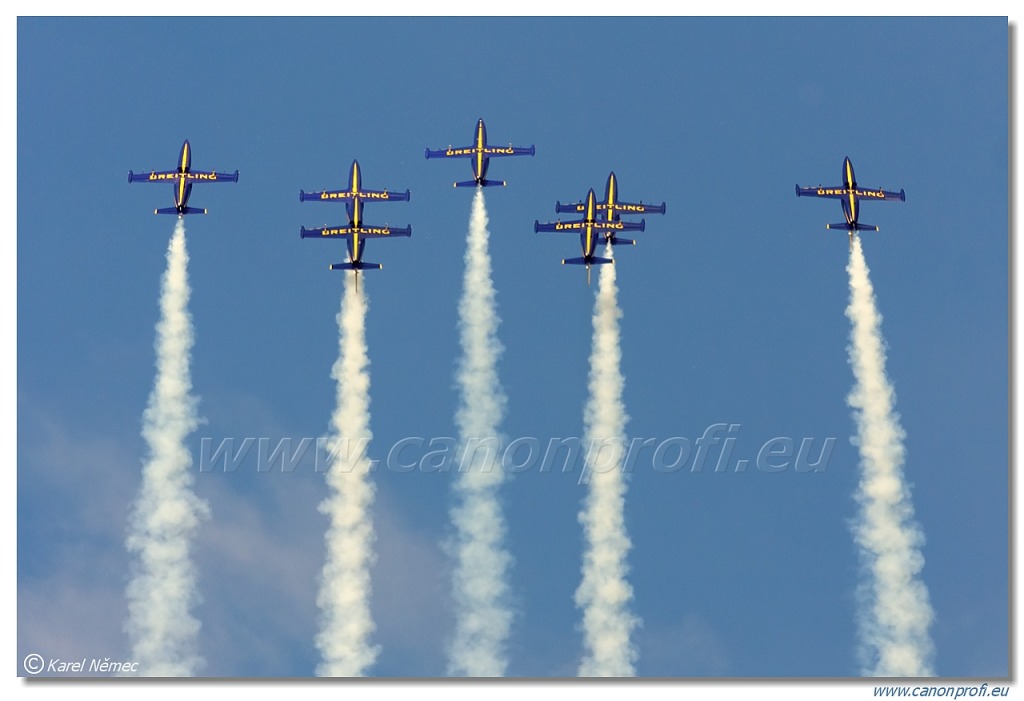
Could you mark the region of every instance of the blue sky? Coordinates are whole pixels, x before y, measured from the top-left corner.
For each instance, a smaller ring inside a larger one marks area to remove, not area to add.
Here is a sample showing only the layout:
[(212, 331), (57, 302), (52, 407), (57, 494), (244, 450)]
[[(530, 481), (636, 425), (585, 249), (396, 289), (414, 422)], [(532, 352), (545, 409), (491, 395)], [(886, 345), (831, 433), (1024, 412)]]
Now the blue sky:
[[(555, 220), (554, 202), (581, 198), (616, 171), (624, 199), (668, 203), (665, 216), (650, 215), (634, 249), (617, 251), (629, 438), (696, 440), (712, 424), (738, 425), (728, 468), (663, 470), (648, 449), (635, 463), (626, 503), (639, 675), (658, 677), (854, 677), (857, 558), (850, 530), (858, 463), (849, 408), (846, 235), (824, 227), (843, 218), (836, 202), (795, 198), (793, 185), (838, 185), (843, 157), (851, 157), (861, 185), (907, 190), (904, 204), (867, 203), (860, 218), (882, 229), (862, 236), (883, 322), (917, 519), (926, 537), (924, 578), (935, 612), (936, 670), (945, 677), (1000, 677), (1009, 671), (1007, 22), (964, 18), (462, 18), (20, 18), (18, 28), (17, 442), (18, 655), (125, 657), (126, 522), (146, 447), (138, 431), (152, 384), (159, 281), (174, 219), (150, 214), (171, 204), (171, 188), (127, 184), (126, 171), (171, 168), (184, 138), (191, 140), (194, 168), (241, 172), (237, 185), (195, 186), (191, 202), (210, 214), (186, 219), (195, 330), (191, 373), (205, 422), (192, 437), (196, 491), (212, 508), (194, 546), (202, 593), (200, 646), (209, 676), (311, 677), (317, 662), (315, 597), (326, 521), (316, 508), (327, 489), (309, 461), (290, 473), (258, 471), (255, 458), (230, 471), (200, 471), (201, 439), (265, 437), (272, 442), (324, 435), (333, 405), (340, 276), (326, 267), (343, 259), (343, 243), (300, 240), (298, 227), (341, 223), (341, 207), (299, 202), (298, 192), (341, 187), (353, 158), (360, 161), (366, 186), (411, 191), (411, 202), (366, 207), (366, 221), (413, 226), (412, 238), (370, 243), (366, 257), (385, 266), (363, 276), (369, 297), (372, 456), (380, 460), (403, 438), (454, 436), (456, 320), (471, 192), (450, 185), (471, 175), (467, 163), (424, 160), (424, 148), (469, 145), (476, 119), (484, 117), (492, 143), (536, 146), (536, 157), (492, 160), (490, 176), (509, 183), (486, 192), (503, 345), (500, 372), (509, 400), (504, 436), (548, 440), (581, 435), (593, 296), (582, 270), (558, 264), (579, 251), (577, 239), (533, 233), (533, 220)], [(379, 677), (440, 677), (453, 621), (448, 552), (451, 474), (381, 466), (376, 475), (377, 560), (373, 578)], [(502, 487), (516, 616), (509, 651), (511, 676), (574, 676), (581, 652), (580, 614), (571, 600), (580, 578), (579, 465), (570, 471), (525, 469)], [(761, 446), (778, 437), (835, 444), (824, 470), (771, 472), (755, 466)]]

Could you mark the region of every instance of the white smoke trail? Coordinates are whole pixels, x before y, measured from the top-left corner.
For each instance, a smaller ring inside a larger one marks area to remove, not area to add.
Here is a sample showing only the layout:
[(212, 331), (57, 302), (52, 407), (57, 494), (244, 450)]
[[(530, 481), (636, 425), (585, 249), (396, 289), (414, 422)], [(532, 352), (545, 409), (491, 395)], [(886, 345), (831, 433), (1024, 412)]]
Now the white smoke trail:
[(191, 396), (190, 356), (194, 333), (188, 307), (190, 293), (187, 270), (188, 258), (183, 220), (179, 219), (167, 250), (167, 267), (161, 282), (161, 317), (156, 328), (157, 375), (143, 418), (143, 435), (150, 452), (143, 469), (139, 494), (130, 516), (126, 548), (137, 556), (126, 592), (129, 616), (125, 628), (132, 642), (132, 658), (143, 676), (191, 676), (205, 663), (196, 651), (200, 622), (190, 612), (199, 601), (194, 566), (190, 557), (191, 544), (200, 521), (208, 516), (208, 506), (192, 492), (191, 455), (184, 440), (198, 425), (197, 400)]
[(862, 472), (857, 495), (860, 511), (853, 529), (867, 580), (861, 586), (860, 636), (862, 673), (866, 676), (932, 676), (933, 645), (928, 630), (933, 618), (927, 588), (918, 578), (924, 562), (920, 549), (925, 539), (915, 520), (910, 492), (903, 479), (904, 434), (893, 408), (895, 397), (885, 372), (885, 351), (873, 289), (859, 239), (854, 237), (847, 269), (850, 277), (850, 301), (846, 313), (852, 324), (849, 357), (856, 383), (847, 400), (855, 414)]
[(456, 562), (453, 578), (456, 613), (456, 631), (449, 653), (448, 674), (481, 677), (503, 676), (507, 665), (505, 645), (513, 617), (508, 603), (507, 573), (512, 559), (502, 546), (506, 526), (496, 492), (504, 478), (504, 471), (496, 457), (498, 450), (498, 428), (507, 400), (498, 379), (496, 366), (502, 347), (496, 336), (498, 322), (488, 246), (488, 221), (482, 189), (478, 187), (473, 201), (465, 258), (466, 265), (462, 296), (459, 307), (462, 356), (457, 378), (461, 396), (456, 416), (460, 442), (460, 467), (455, 487), (457, 502), (450, 515), (456, 530)]
[(366, 456), (366, 448), (372, 436), (369, 425), (369, 362), (365, 334), (367, 303), (363, 288), (357, 285), (356, 275), (345, 273), (344, 293), (339, 314), (339, 356), (332, 369), (332, 377), (337, 381), (337, 405), (331, 419), (328, 449), (333, 459), (326, 474), (329, 494), (318, 508), (331, 519), (326, 536), (326, 556), (317, 601), (321, 611), (321, 628), (315, 640), (323, 659), (317, 668), (317, 675), (339, 677), (363, 676), (376, 659), (380, 648), (369, 643), (374, 627), (369, 604), (371, 591), (369, 569), (373, 561), (374, 534), (370, 514), (376, 488), (370, 480), (371, 462)]
[[(630, 547), (624, 521), (624, 501), (626, 486), (621, 466), (627, 417), (622, 400), (624, 382), (620, 366), (621, 355), (619, 321), (622, 314), (618, 305), (615, 265), (605, 264), (600, 267), (600, 278), (593, 319), (593, 345), (590, 361), (589, 396), (584, 413), (584, 444), (587, 448), (586, 465), (589, 492), (579, 518), (583, 526), (586, 543), (582, 569), (582, 581), (575, 594), (576, 605), (582, 609), (585, 652), (579, 670), (579, 676), (633, 676), (636, 651), (630, 641), (630, 633), (638, 621), (627, 608), (633, 591), (626, 579), (627, 570), (626, 556)], [(605, 257), (613, 257), (612, 245), (607, 243)]]

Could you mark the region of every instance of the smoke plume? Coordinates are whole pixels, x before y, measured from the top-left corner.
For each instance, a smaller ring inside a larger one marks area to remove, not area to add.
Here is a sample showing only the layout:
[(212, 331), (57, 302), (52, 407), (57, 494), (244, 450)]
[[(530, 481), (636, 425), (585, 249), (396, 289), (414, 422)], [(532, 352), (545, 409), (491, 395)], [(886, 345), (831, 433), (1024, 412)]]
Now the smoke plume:
[(488, 247), (488, 221), (482, 189), (478, 187), (473, 202), (467, 241), (466, 263), (462, 297), (459, 307), (462, 356), (456, 379), (461, 395), (456, 417), (460, 443), (459, 469), (454, 487), (457, 502), (450, 515), (456, 530), (455, 539), (454, 599), (456, 610), (456, 631), (450, 650), (448, 674), (489, 678), (504, 675), (507, 664), (505, 647), (512, 617), (508, 602), (507, 574), (512, 559), (502, 546), (506, 527), (496, 491), (504, 479), (504, 472), (497, 457), (499, 449), (498, 427), (504, 412), (506, 397), (498, 379), (496, 365), (503, 348), (496, 336), (498, 323)]
[[(620, 365), (621, 356), (619, 322), (622, 313), (618, 305), (615, 265), (600, 265), (600, 278), (593, 316), (593, 342), (590, 363), (589, 394), (584, 413), (584, 445), (588, 449), (585, 467), (589, 492), (579, 518), (583, 527), (586, 545), (582, 569), (582, 580), (575, 596), (576, 603), (583, 611), (584, 656), (579, 669), (579, 676), (633, 676), (636, 651), (630, 640), (631, 630), (639, 623), (628, 608), (633, 590), (626, 580), (628, 568), (626, 558), (630, 545), (624, 522), (624, 502), (626, 486), (621, 466), (624, 450), (626, 414), (622, 399), (624, 382)], [(607, 243), (605, 257), (612, 257), (612, 245)]]
[(190, 357), (194, 334), (188, 304), (190, 293), (187, 270), (188, 259), (183, 219), (178, 220), (168, 247), (166, 270), (162, 278), (160, 303), (161, 315), (156, 328), (157, 375), (143, 418), (143, 435), (150, 453), (143, 467), (140, 490), (130, 516), (127, 549), (136, 556), (126, 593), (129, 616), (125, 628), (132, 642), (132, 658), (143, 676), (191, 676), (205, 663), (198, 653), (197, 640), (200, 624), (191, 612), (200, 599), (190, 551), (198, 524), (208, 516), (208, 506), (192, 492), (192, 456), (184, 440), (198, 426), (197, 401), (191, 394)]
[(909, 489), (903, 477), (904, 435), (894, 408), (895, 395), (886, 375), (884, 342), (873, 290), (859, 238), (853, 237), (849, 265), (850, 302), (846, 312), (852, 324), (849, 357), (856, 383), (847, 400), (855, 416), (862, 472), (856, 498), (860, 509), (853, 529), (865, 578), (859, 590), (860, 606), (859, 619), (862, 673), (867, 676), (932, 676), (933, 645), (928, 630), (933, 618), (927, 589), (919, 577), (924, 562), (921, 550), (925, 537), (916, 523)]
[(369, 605), (371, 590), (369, 569), (374, 559), (373, 549), (374, 535), (370, 513), (376, 489), (370, 480), (371, 462), (366, 455), (366, 448), (372, 436), (369, 425), (369, 362), (365, 334), (367, 303), (364, 289), (358, 286), (355, 271), (346, 274), (340, 312), (337, 317), (339, 328), (339, 356), (333, 367), (331, 376), (337, 383), (337, 404), (330, 423), (328, 446), (332, 459), (326, 477), (329, 493), (319, 508), (330, 520), (326, 537), (326, 555), (317, 601), (321, 611), (321, 627), (315, 643), (323, 657), (317, 668), (317, 675), (337, 677), (363, 676), (376, 659), (380, 648), (368, 642), (374, 628)]

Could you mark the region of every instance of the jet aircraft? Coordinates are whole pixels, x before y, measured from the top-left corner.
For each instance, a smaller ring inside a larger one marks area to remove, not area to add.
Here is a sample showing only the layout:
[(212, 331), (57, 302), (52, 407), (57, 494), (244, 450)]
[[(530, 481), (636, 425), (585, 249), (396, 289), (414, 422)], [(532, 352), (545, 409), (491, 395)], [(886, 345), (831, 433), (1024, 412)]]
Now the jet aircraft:
[[(618, 221), (621, 214), (640, 214), (653, 213), (664, 214), (666, 207), (664, 201), (660, 206), (651, 204), (622, 202), (618, 200), (618, 185), (615, 173), (611, 172), (607, 181), (604, 199), (596, 203), (596, 211), (603, 214), (602, 219), (608, 222)], [(556, 201), (556, 212), (562, 213), (573, 212), (582, 213), (586, 211), (586, 202), (582, 201), (577, 203), (565, 204)], [(613, 229), (612, 231), (606, 231), (606, 239), (614, 245), (636, 245), (634, 240), (617, 238)]]
[(176, 169), (167, 171), (153, 171), (137, 174), (129, 170), (128, 182), (160, 182), (173, 184), (175, 206), (171, 208), (161, 208), (154, 210), (154, 214), (175, 214), (180, 218), (187, 214), (207, 214), (207, 209), (187, 206), (193, 183), (218, 182), (238, 182), (238, 171), (231, 173), (223, 173), (211, 171), (199, 171), (191, 169), (191, 148), (187, 138), (182, 145)]
[(487, 180), (486, 176), (490, 157), (496, 157), (526, 155), (534, 156), (536, 147), (515, 147), (510, 144), (506, 147), (488, 145), (484, 121), (481, 117), (478, 121), (475, 132), (473, 145), (465, 147), (451, 147), (434, 150), (427, 148), (425, 152), (425, 158), (470, 158), (473, 171), (474, 179), (469, 181), (460, 181), (453, 183), (453, 187), (469, 187), (506, 186), (506, 180)]
[(362, 239), (402, 236), (407, 237), (411, 236), (411, 226), (404, 227), (378, 226), (365, 224), (362, 216), (364, 201), (376, 202), (407, 201), (411, 198), (408, 189), (403, 193), (362, 189), (360, 168), (357, 161), (353, 161), (351, 171), (350, 186), (348, 190), (307, 193), (300, 190), (300, 201), (335, 201), (344, 202), (349, 221), (347, 225), (332, 227), (327, 226), (309, 229), (300, 226), (300, 238), (345, 238), (347, 242), (349, 262), (345, 263), (331, 264), (330, 270), (352, 270), (356, 272), (358, 286), (358, 271), (366, 269), (382, 269), (382, 264), (365, 262), (362, 259), (365, 244)]
[(851, 249), (854, 235), (859, 231), (879, 231), (878, 227), (874, 225), (864, 224), (859, 221), (860, 207), (860, 200), (905, 201), (905, 193), (903, 189), (898, 192), (876, 189), (866, 189), (858, 187), (850, 158), (846, 157), (843, 164), (843, 185), (836, 187), (801, 188), (797, 183), (795, 188), (797, 196), (813, 196), (840, 200), (845, 220), (844, 222), (826, 225), (827, 229), (847, 230)]
[(614, 244), (621, 243), (633, 244), (633, 241), (626, 239), (616, 239), (615, 234), (621, 231), (643, 231), (645, 227), (645, 219), (639, 222), (609, 221), (599, 218), (597, 213), (595, 192), (590, 188), (585, 203), (585, 214), (584, 219), (564, 222), (542, 223), (535, 221), (535, 232), (579, 232), (583, 257), (563, 259), (562, 264), (586, 265), (588, 284), (590, 284), (590, 265), (614, 263), (612, 259), (595, 255), (598, 235), (603, 235)]

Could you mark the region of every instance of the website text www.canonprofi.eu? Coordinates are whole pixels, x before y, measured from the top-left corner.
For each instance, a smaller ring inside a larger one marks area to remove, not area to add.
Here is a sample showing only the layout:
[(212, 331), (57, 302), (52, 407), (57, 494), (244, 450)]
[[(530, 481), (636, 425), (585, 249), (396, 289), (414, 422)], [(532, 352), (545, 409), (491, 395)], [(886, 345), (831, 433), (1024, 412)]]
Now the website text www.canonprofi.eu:
[(363, 469), (405, 473), (441, 473), (501, 469), (508, 473), (598, 473), (619, 470), (626, 474), (648, 470), (663, 474), (688, 473), (825, 473), (833, 455), (837, 437), (786, 436), (744, 440), (740, 424), (719, 422), (708, 425), (698, 436), (581, 438), (521, 436), (514, 438), (485, 437), (468, 439), (462, 444), (452, 436), (408, 436), (387, 444), (360, 438), (239, 436), (199, 438), (199, 472), (291, 472), (299, 470), (317, 471)]

